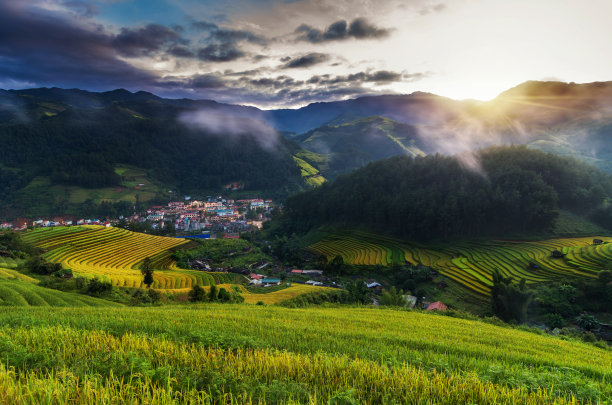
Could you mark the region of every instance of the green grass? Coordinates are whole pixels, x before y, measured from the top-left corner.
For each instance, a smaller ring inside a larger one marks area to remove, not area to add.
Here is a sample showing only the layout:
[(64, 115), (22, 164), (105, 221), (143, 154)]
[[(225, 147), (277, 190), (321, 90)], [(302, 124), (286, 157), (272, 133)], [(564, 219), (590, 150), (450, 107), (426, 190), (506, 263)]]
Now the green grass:
[(73, 307), (91, 306), (96, 307), (102, 307), (117, 306), (118, 304), (92, 297), (75, 293), (59, 291), (42, 287), (37, 285), (38, 281), (16, 271), (7, 269), (0, 269), (0, 306), (17, 306), (21, 307), (34, 306), (54, 307), (59, 306), (64, 307), (68, 306)]
[(312, 186), (317, 186), (323, 184), (326, 180), (322, 175), (321, 177), (319, 170), (314, 167), (310, 164), (304, 160), (296, 156), (292, 156), (294, 160), (300, 169), (301, 171), (301, 176), (305, 179), (306, 183)]
[(52, 184), (50, 178), (43, 176), (36, 177), (25, 187), (19, 191), (18, 196), (22, 206), (28, 207), (27, 214), (31, 216), (45, 216), (52, 215), (58, 211), (56, 205), (66, 205), (65, 213), (71, 214), (78, 211), (79, 205), (91, 198), (96, 205), (103, 201), (118, 202), (118, 201), (135, 202), (137, 197), (140, 202), (148, 202), (159, 194), (165, 194), (166, 189), (154, 179), (150, 178), (144, 170), (132, 166), (118, 165), (114, 171), (122, 177), (121, 184), (117, 186), (91, 189), (74, 186)]
[(368, 404), (381, 403), (442, 404), (482, 403), (519, 404), (607, 403), (612, 395), (612, 352), (582, 343), (479, 322), (407, 311), (370, 308), (325, 308), (291, 309), (270, 306), (224, 305), (195, 305), (188, 307), (132, 308), (17, 308), (0, 313), (0, 403), (249, 403)]

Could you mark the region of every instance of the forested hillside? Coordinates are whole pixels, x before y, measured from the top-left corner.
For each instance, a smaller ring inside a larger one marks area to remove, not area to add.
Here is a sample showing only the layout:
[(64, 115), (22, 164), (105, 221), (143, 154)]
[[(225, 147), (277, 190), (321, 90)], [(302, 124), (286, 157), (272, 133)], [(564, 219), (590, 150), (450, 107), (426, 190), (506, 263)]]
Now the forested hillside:
[(287, 201), (285, 213), (286, 224), (293, 231), (306, 231), (316, 226), (333, 224), (365, 227), (415, 240), (446, 239), (456, 237), (496, 236), (546, 231), (552, 228), (559, 208), (590, 219), (595, 219), (602, 225), (611, 227), (608, 199), (612, 194), (612, 178), (598, 169), (570, 158), (563, 158), (518, 146), (486, 149), (473, 154), (450, 157), (435, 155), (414, 158), (402, 156), (376, 162), (347, 175), (340, 176), (333, 182), (292, 197)]
[[(129, 165), (140, 169), (156, 184), (158, 194), (172, 190), (185, 193), (221, 190), (225, 183), (240, 181), (246, 190), (267, 192), (271, 196), (284, 196), (305, 186), (293, 156), (299, 149), (294, 143), (283, 138), (273, 130), (246, 118), (227, 116), (226, 120), (233, 124), (212, 126), (196, 121), (202, 103), (163, 102), (152, 94), (120, 91), (107, 93), (91, 93), (74, 90), (40, 89), (30, 91), (4, 92), (0, 110), (0, 202), (4, 209), (11, 207), (19, 213), (25, 201), (32, 198), (34, 184), (43, 182), (48, 187), (54, 185), (77, 186), (86, 190), (104, 187), (116, 188), (122, 186), (118, 166)], [(196, 115), (191, 121), (182, 117), (188, 113)], [(215, 110), (222, 117), (226, 110), (219, 107)]]

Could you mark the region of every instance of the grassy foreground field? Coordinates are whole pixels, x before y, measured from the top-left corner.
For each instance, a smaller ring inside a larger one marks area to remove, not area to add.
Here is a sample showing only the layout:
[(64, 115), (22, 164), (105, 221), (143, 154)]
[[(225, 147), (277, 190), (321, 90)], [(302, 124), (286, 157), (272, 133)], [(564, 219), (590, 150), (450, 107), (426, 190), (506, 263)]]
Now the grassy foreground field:
[[(612, 260), (612, 244), (592, 245), (593, 238), (608, 239), (599, 236), (572, 238), (562, 238), (537, 241), (507, 241), (501, 240), (466, 242), (455, 243), (449, 246), (431, 247), (424, 247), (407, 243), (393, 238), (361, 232), (337, 233), (329, 234), (307, 248), (311, 252), (332, 259), (337, 255), (341, 255), (346, 263), (362, 265), (384, 265), (418, 263), (429, 266), (478, 294), (488, 295), (492, 284), (492, 274), (496, 269), (506, 276), (510, 276), (516, 279), (525, 278), (528, 283), (563, 280), (568, 278), (579, 277), (595, 278), (604, 265)], [(556, 249), (562, 251), (566, 255), (562, 258), (551, 258), (551, 252)], [(537, 268), (529, 265), (531, 261)]]
[(133, 308), (15, 308), (0, 314), (0, 403), (252, 403), (369, 404), (406, 403), (427, 404), (498, 403), (502, 404), (603, 403), (612, 399), (612, 352), (589, 345), (478, 322), (414, 312), (371, 308), (327, 308), (289, 309), (278, 307), (215, 304), (189, 307)]

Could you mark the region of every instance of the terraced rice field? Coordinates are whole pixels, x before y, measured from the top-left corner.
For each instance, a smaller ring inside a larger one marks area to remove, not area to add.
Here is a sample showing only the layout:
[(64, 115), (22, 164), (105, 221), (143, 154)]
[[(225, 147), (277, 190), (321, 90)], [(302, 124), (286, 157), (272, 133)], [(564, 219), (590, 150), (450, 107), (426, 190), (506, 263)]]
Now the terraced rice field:
[(178, 290), (193, 287), (196, 283), (205, 286), (213, 284), (236, 282), (235, 276), (222, 273), (208, 273), (177, 268), (171, 256), (174, 249), (187, 246), (190, 242), (184, 239), (161, 237), (132, 232), (118, 228), (108, 228), (100, 226), (78, 226), (76, 227), (62, 227), (32, 230), (23, 234), (23, 239), (47, 251), (43, 256), (50, 261), (60, 263), (66, 268), (72, 269), (74, 273), (88, 278), (99, 277), (110, 281), (114, 286), (142, 288), (143, 277), (140, 271), (140, 266), (145, 257), (151, 257), (155, 271), (152, 288), (166, 290)]
[[(360, 232), (342, 234), (338, 233), (329, 235), (306, 249), (311, 252), (331, 259), (340, 254), (346, 263), (361, 265), (381, 265), (386, 266), (394, 264), (417, 263), (429, 266), (473, 291), (485, 295), (489, 294), (494, 270), (498, 270), (506, 276), (510, 276), (516, 279), (525, 278), (528, 283), (561, 280), (574, 277), (596, 277), (598, 272), (603, 269), (605, 264), (612, 261), (612, 244), (592, 245), (593, 238), (607, 240), (603, 237), (573, 238), (564, 238), (536, 241), (492, 241), (466, 242), (438, 248), (427, 248), (411, 244), (392, 238)], [(562, 258), (552, 258), (551, 252), (556, 249), (562, 251), (566, 255)], [(537, 268), (530, 266), (531, 261)]]
[(0, 268), (10, 268), (8, 269), (16, 268), (19, 264), (19, 260), (9, 257), (4, 257), (0, 256)]
[(80, 307), (85, 306), (119, 306), (119, 304), (79, 294), (59, 291), (45, 288), (36, 285), (39, 281), (13, 270), (0, 268), (0, 306), (57, 306), (61, 307), (72, 306), (76, 306)]

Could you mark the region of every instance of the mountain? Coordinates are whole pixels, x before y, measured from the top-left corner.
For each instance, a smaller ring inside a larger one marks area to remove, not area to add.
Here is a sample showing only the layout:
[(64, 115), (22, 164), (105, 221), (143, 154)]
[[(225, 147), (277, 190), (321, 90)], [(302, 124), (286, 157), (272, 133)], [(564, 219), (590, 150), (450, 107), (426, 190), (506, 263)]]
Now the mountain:
[(386, 234), (393, 234), (404, 239), (425, 241), (472, 237), (494, 237), (548, 232), (554, 227), (558, 210), (562, 209), (612, 229), (612, 210), (607, 203), (612, 194), (612, 177), (596, 168), (571, 158), (565, 158), (529, 149), (523, 146), (489, 148), (468, 156), (449, 157), (441, 155), (431, 155), (415, 158), (403, 156), (377, 161), (316, 188), (289, 198), (285, 205), (285, 225), (289, 228), (287, 233), (302, 233), (321, 226), (356, 227)]
[(45, 215), (76, 207), (90, 199), (95, 205), (104, 201), (129, 203), (168, 199), (170, 191), (189, 194), (221, 191), (227, 183), (243, 184), (246, 192), (260, 192), (281, 197), (377, 160), (398, 155), (416, 156), (437, 153), (449, 155), (500, 145), (524, 144), (530, 148), (576, 158), (612, 172), (612, 82), (581, 84), (531, 81), (507, 90), (491, 101), (459, 101), (425, 93), (363, 97), (351, 100), (315, 103), (302, 108), (265, 111), (252, 107), (224, 104), (209, 100), (167, 99), (142, 91), (134, 93), (121, 89), (98, 93), (75, 89), (46, 88), (22, 90), (0, 90), (0, 178), (2, 207), (15, 214)]
[(268, 111), (266, 117), (267, 122), (279, 130), (297, 133), (303, 133), (327, 124), (343, 115), (350, 115), (356, 119), (374, 116), (383, 116), (406, 124), (417, 125), (427, 125), (450, 120), (462, 114), (465, 108), (465, 103), (432, 94), (420, 92), (416, 92), (409, 95), (393, 95), (371, 96), (342, 101), (313, 103), (307, 106), (297, 109), (284, 109)]
[[(451, 154), (475, 150), (496, 145), (526, 144), (531, 148), (566, 156), (571, 156), (596, 165), (607, 171), (612, 170), (612, 82), (590, 83), (585, 84), (530, 81), (503, 92), (496, 99), (486, 102), (469, 100), (457, 101), (425, 93), (415, 93), (408, 95), (365, 97), (353, 100), (327, 103), (317, 103), (295, 110), (279, 110), (270, 112), (279, 128), (300, 132), (301, 128), (306, 133), (290, 138), (300, 141), (304, 147), (315, 152), (323, 152), (335, 142), (338, 133), (344, 132), (341, 125), (373, 116), (387, 117), (397, 123), (386, 132), (393, 137), (397, 137), (396, 128), (403, 132), (402, 124), (411, 126), (414, 130), (413, 138), (420, 150), (429, 153)], [(369, 154), (371, 145), (355, 141), (352, 152), (357, 156)], [(325, 133), (329, 141), (315, 142), (305, 142), (309, 135)], [(400, 150), (386, 150), (396, 155), (405, 154)], [(356, 132), (360, 132), (359, 125), (355, 123)]]
[(334, 177), (340, 174), (360, 167), (370, 162), (398, 155), (425, 156), (424, 147), (414, 126), (403, 124), (385, 117), (375, 116), (344, 122), (354, 117), (343, 116), (323, 126), (292, 139), (300, 144), (303, 148), (318, 154), (327, 155), (329, 159), (328, 167), (322, 168), (326, 177)]
[(293, 156), (301, 151), (297, 145), (253, 117), (258, 110), (247, 107), (224, 105), (209, 101), (166, 100), (145, 92), (132, 93), (122, 90), (100, 93), (52, 88), (0, 92), (0, 198), (4, 216), (25, 215), (50, 215), (75, 211), (82, 203), (97, 204), (106, 201), (131, 205), (140, 201), (170, 199), (169, 191), (188, 194), (222, 191), (224, 184), (235, 182), (244, 185), (244, 190), (253, 193), (263, 193), (272, 197), (282, 197), (306, 186)]

